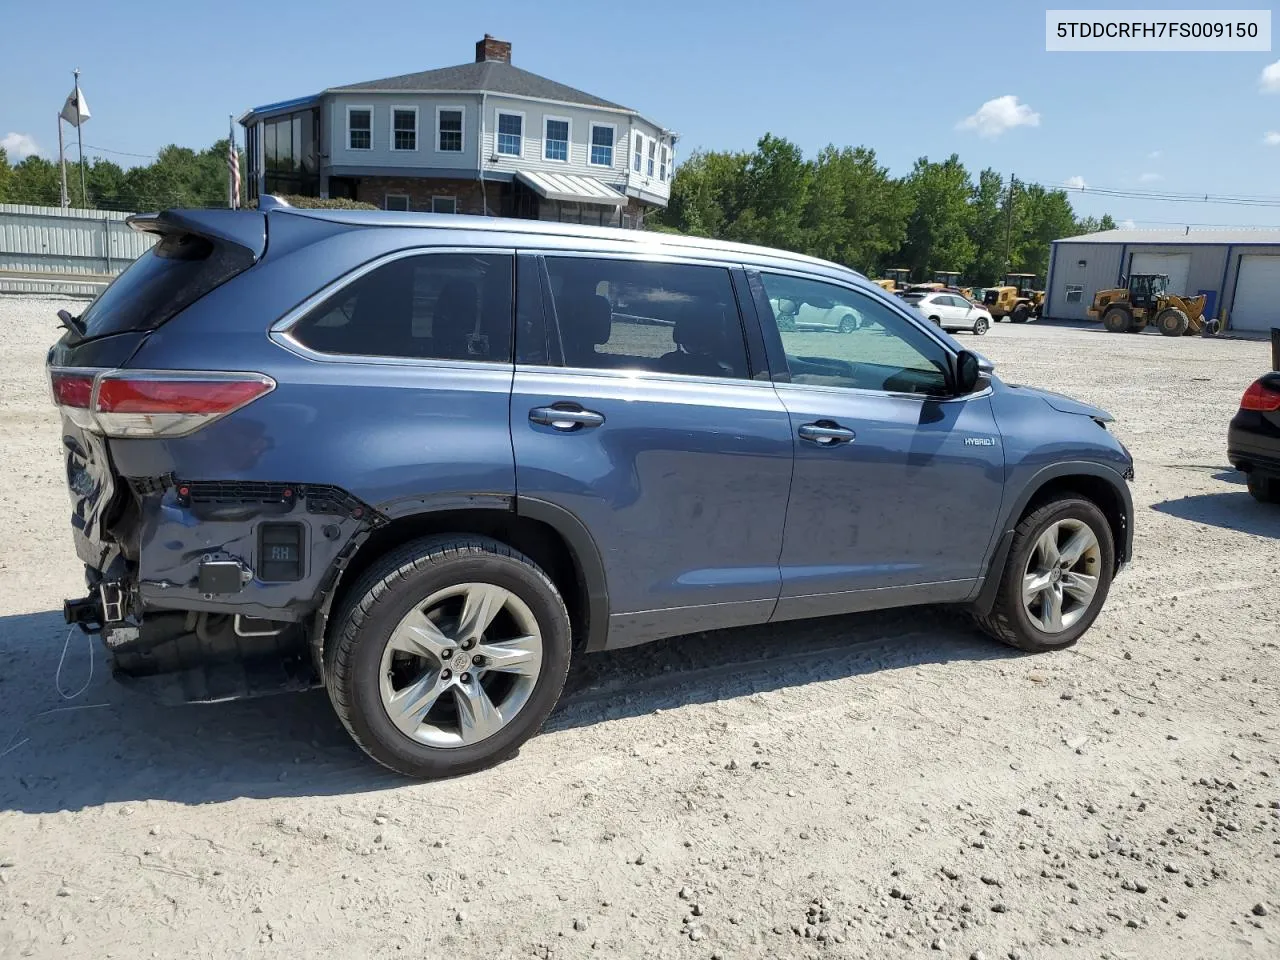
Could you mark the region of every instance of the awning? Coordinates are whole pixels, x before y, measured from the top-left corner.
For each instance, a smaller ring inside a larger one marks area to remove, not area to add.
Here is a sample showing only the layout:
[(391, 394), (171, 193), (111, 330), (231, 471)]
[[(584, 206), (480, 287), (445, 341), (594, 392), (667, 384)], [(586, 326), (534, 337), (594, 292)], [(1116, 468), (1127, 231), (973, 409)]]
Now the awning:
[(555, 200), (607, 206), (617, 208), (626, 204), (626, 197), (617, 190), (597, 179), (580, 175), (527, 171), (517, 171), (516, 178), (527, 185), (543, 198)]

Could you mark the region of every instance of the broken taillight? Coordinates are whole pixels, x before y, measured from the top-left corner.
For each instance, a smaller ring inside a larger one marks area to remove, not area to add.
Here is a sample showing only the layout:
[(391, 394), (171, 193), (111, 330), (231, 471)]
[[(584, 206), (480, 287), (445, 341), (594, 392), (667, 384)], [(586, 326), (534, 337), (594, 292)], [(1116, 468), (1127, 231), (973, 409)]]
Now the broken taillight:
[(258, 373), (117, 370), (86, 372), (74, 369), (55, 370), (50, 373), (55, 404), (78, 426), (107, 436), (135, 438), (185, 436), (237, 410), (274, 389), (275, 380)]

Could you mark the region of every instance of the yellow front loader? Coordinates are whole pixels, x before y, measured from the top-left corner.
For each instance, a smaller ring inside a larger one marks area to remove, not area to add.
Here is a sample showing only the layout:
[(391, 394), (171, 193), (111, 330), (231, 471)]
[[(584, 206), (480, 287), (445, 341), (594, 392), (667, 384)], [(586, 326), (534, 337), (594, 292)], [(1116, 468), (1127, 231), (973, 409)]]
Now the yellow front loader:
[(1206, 296), (1188, 297), (1168, 293), (1169, 276), (1165, 275), (1136, 274), (1128, 277), (1127, 286), (1097, 291), (1088, 312), (1091, 318), (1100, 319), (1107, 332), (1141, 332), (1152, 322), (1164, 336), (1178, 336), (1202, 333)]

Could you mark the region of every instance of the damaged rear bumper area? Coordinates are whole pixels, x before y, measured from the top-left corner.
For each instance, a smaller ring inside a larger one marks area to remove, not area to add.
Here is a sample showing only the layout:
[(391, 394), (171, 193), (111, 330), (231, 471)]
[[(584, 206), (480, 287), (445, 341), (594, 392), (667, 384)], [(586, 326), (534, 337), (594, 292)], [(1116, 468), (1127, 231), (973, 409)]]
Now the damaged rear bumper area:
[[(326, 485), (225, 481), (162, 480), (119, 480), (104, 528), (111, 534), (80, 554), (86, 562), (87, 596), (64, 601), (65, 621), (102, 638), (112, 654), (115, 673), (121, 679), (176, 675), (165, 698), (192, 701), (218, 700), (313, 685), (321, 679), (321, 642), (328, 606), (340, 574), (368, 533), (386, 520), (373, 509), (340, 489)], [(81, 538), (78, 548), (92, 543)]]

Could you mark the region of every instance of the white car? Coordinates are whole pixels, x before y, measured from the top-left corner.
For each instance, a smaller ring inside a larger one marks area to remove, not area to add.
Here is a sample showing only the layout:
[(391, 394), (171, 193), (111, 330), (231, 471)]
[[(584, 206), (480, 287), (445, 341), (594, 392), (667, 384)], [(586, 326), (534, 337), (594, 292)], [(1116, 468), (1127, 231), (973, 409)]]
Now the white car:
[(820, 303), (800, 302), (785, 298), (776, 298), (769, 301), (781, 330), (820, 331), (851, 333), (863, 325), (862, 316), (857, 310), (847, 305), (825, 301)]
[(985, 307), (973, 303), (961, 295), (944, 292), (908, 293), (903, 297), (904, 301), (912, 305), (929, 319), (947, 331), (969, 330), (978, 335), (985, 334), (993, 321), (991, 315)]

